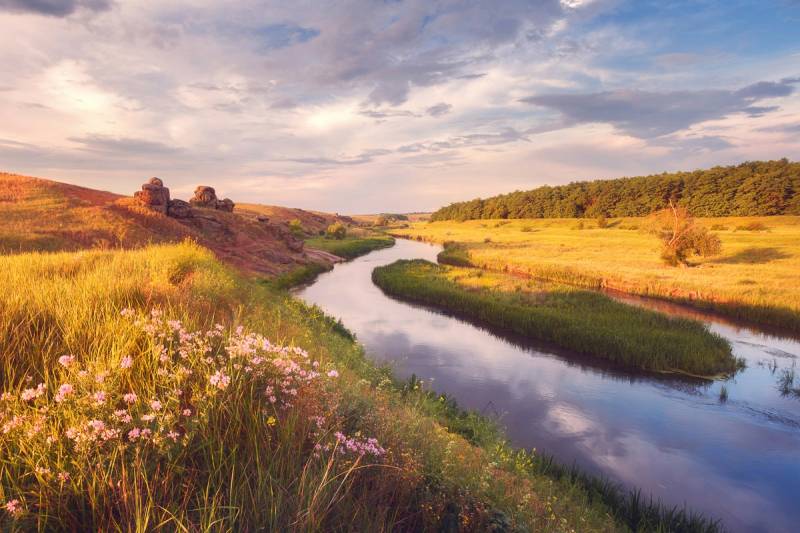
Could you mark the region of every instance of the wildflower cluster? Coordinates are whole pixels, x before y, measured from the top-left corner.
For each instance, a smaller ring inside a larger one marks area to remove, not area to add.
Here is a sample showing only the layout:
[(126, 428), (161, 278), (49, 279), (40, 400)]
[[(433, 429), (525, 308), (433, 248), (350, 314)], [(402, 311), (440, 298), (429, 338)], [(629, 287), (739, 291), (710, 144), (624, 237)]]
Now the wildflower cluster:
[[(189, 332), (180, 321), (166, 319), (160, 310), (155, 309), (145, 316), (128, 309), (121, 313), (140, 330), (148, 348), (136, 354), (121, 355), (108, 367), (101, 367), (97, 361), (83, 362), (71, 354), (59, 357), (55, 382), (32, 385), (16, 393), (5, 392), (0, 399), (0, 435), (9, 445), (6, 449), (40, 450), (41, 463), (29, 467), (34, 475), (23, 477), (30, 482), (59, 489), (70, 482), (78, 490), (87, 473), (134, 455), (152, 460), (175, 459), (202, 430), (210, 414), (225, 405), (226, 395), (238, 391), (255, 391), (265, 427), (274, 428), (297, 406), (310, 407), (302, 411), (309, 421), (308, 450), (317, 458), (325, 450), (360, 457), (380, 458), (386, 453), (375, 438), (349, 437), (340, 431), (340, 423), (335, 414), (336, 402), (331, 383), (340, 376), (336, 369), (326, 368), (301, 348), (274, 344), (260, 334), (245, 332), (242, 326), (229, 333), (221, 324), (204, 331)], [(25, 514), (25, 492), (1, 505), (7, 516), (16, 519)], [(37, 487), (28, 487), (30, 493), (36, 493)]]

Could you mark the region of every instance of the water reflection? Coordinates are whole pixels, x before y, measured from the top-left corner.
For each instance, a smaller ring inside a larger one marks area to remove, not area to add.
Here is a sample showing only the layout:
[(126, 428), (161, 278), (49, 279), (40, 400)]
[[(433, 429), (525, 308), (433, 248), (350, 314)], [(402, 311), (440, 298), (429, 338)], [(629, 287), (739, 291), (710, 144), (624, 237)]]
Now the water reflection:
[[(779, 394), (776, 371), (791, 366), (800, 353), (800, 344), (694, 313), (694, 317), (710, 322), (710, 328), (731, 341), (736, 355), (745, 358), (749, 367), (723, 384), (635, 374), (495, 333), (440, 313), (387, 298), (370, 280), (371, 269), (404, 257), (434, 260), (440, 248), (414, 241), (398, 241), (397, 245), (339, 266), (297, 294), (339, 319), (356, 334), (372, 358), (390, 363), (401, 378), (414, 374), (433, 383), (433, 388), (456, 398), (461, 405), (500, 418), (515, 445), (542, 449), (566, 463), (574, 462), (587, 469), (639, 487), (672, 504), (690, 503), (692, 507), (723, 519), (729, 529), (744, 531), (791, 531), (800, 518), (796, 497), (800, 490), (800, 400)], [(720, 402), (719, 394), (722, 384), (728, 389), (728, 402)], [(659, 310), (676, 314), (683, 308)], [(634, 304), (647, 305), (649, 301), (640, 299)]]

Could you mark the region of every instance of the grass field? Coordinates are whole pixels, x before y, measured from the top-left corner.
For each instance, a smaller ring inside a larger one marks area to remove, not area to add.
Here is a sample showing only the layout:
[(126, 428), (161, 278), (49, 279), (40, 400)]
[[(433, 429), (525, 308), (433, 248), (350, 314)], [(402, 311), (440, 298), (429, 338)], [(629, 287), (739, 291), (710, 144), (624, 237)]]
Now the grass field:
[(373, 270), (373, 281), (389, 294), (425, 304), (530, 338), (548, 342), (577, 353), (603, 359), (625, 367), (662, 372), (680, 372), (698, 376), (710, 376), (736, 371), (737, 363), (727, 342), (698, 322), (667, 317), (659, 313), (615, 302), (602, 294), (544, 282), (530, 281), (526, 283), (505, 274), (485, 273), (481, 270), (437, 265), (423, 260), (397, 262)]
[(637, 294), (671, 299), (714, 310), (736, 318), (780, 328), (800, 335), (800, 217), (799, 216), (697, 219), (721, 238), (723, 252), (717, 257), (696, 259), (693, 267), (681, 268), (664, 266), (659, 258), (659, 242), (640, 230), (644, 220), (637, 218), (610, 219), (606, 228), (598, 228), (595, 220), (577, 219), (476, 220), (464, 222), (414, 223), (410, 227), (392, 230), (393, 235), (456, 245), (443, 258), (452, 258), (458, 263), (593, 288), (606, 287)]
[(416, 383), (399, 387), (386, 371), (373, 367), (339, 324), (283, 293), (238, 274), (205, 250), (189, 243), (136, 250), (2, 256), (0, 260), (0, 429), (0, 529), (217, 530), (331, 531), (346, 526), (355, 530), (486, 530), (497, 527), (550, 531), (613, 531), (631, 523), (655, 527), (663, 517), (702, 531), (709, 523), (683, 513), (666, 513), (573, 476), (556, 475), (546, 460), (510, 449), (493, 426), (481, 418), (458, 411), (447, 399), (425, 391)]

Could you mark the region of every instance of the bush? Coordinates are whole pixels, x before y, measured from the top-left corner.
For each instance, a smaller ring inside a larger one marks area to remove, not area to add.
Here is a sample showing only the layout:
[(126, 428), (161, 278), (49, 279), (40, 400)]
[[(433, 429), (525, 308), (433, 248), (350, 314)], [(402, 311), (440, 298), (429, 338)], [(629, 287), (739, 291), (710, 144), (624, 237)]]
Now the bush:
[(597, 219), (597, 227), (602, 229), (608, 227), (608, 222), (607, 218), (603, 215), (600, 215)]
[(686, 209), (677, 207), (670, 201), (670, 208), (659, 211), (651, 215), (648, 221), (648, 231), (658, 237), (662, 243), (661, 259), (667, 264), (673, 266), (688, 265), (688, 259), (692, 254), (706, 257), (716, 255), (721, 252), (721, 242), (719, 237), (709, 232), (707, 228), (696, 225), (693, 218)]
[(306, 232), (302, 225), (301, 221), (298, 219), (294, 219), (289, 222), (289, 229), (292, 234), (293, 235), (301, 238), (305, 236)]
[(326, 231), (327, 237), (335, 239), (340, 240), (345, 238), (347, 234), (347, 229), (345, 225), (338, 221), (330, 225), (329, 225)]

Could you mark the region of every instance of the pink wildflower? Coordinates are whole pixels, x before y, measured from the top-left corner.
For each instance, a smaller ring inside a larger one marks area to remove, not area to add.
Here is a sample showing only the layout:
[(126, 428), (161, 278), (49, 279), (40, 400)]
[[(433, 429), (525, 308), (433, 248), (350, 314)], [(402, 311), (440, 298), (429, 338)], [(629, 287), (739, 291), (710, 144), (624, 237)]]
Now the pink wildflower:
[(68, 367), (74, 362), (75, 358), (73, 355), (64, 355), (60, 357), (59, 357), (58, 361), (62, 366), (67, 367)]
[(126, 369), (130, 368), (133, 364), (133, 360), (132, 357), (128, 356), (124, 356), (121, 360), (120, 362), (120, 366), (122, 369)]
[(230, 377), (226, 375), (220, 370), (219, 370), (209, 378), (211, 385), (218, 388), (218, 389), (223, 390), (230, 384)]
[(191, 416), (192, 412), (190, 408), (189, 410), (188, 408), (183, 410), (182, 414), (187, 417)]
[(137, 395), (134, 393), (128, 393), (123, 396), (123, 400), (128, 404), (132, 404), (136, 402), (137, 400)]
[(58, 480), (62, 483), (69, 481), (70, 477), (69, 473), (65, 472), (60, 472), (57, 476)]
[(74, 391), (74, 387), (68, 383), (64, 383), (59, 387), (58, 392), (54, 399), (57, 403), (61, 403), (65, 400), (67, 396), (71, 395)]
[(141, 429), (135, 427), (129, 431), (127, 435), (130, 441), (134, 441), (138, 438), (139, 438), (141, 434)]
[(163, 406), (161, 402), (157, 400), (154, 400), (150, 402), (150, 406), (152, 410), (157, 412), (161, 410)]
[(40, 383), (35, 389), (33, 388), (25, 389), (21, 394), (21, 399), (24, 401), (28, 401), (39, 397), (43, 395), (45, 390), (45, 387), (43, 383)]
[(107, 394), (103, 391), (98, 391), (94, 393), (93, 398), (94, 402), (96, 405), (100, 405), (104, 404), (107, 398)]
[(18, 499), (9, 500), (4, 506), (4, 509), (14, 518), (20, 517), (23, 513), (23, 509)]
[(339, 376), (339, 375), (338, 371), (334, 370), (330, 370), (327, 374), (328, 377), (335, 378)]

